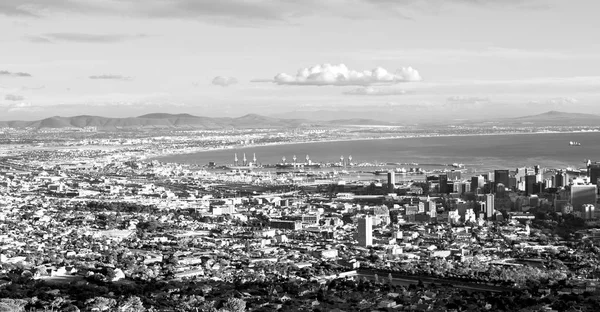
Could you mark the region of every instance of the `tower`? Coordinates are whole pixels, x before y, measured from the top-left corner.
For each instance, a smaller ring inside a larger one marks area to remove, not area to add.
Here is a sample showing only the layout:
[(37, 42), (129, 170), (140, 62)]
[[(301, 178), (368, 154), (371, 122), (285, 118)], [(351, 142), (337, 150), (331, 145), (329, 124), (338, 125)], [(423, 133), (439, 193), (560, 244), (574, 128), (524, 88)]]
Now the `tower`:
[(590, 163), (588, 166), (588, 175), (590, 178), (590, 183), (596, 185), (598, 185), (598, 180), (600, 177), (600, 163), (596, 163)]
[(234, 165), (237, 166), (238, 166), (238, 160), (237, 153), (235, 153), (234, 156)]
[(257, 162), (256, 154), (254, 152), (253, 154), (253, 163), (256, 164)]
[(509, 170), (495, 170), (494, 173), (494, 178), (495, 186), (493, 190), (494, 194), (495, 193), (499, 184), (503, 184), (506, 187), (510, 186), (509, 185)]
[(305, 160), (306, 158), (306, 163), (310, 165), (311, 163), (310, 159), (308, 154), (307, 153)]
[(495, 198), (494, 194), (486, 194), (486, 200), (485, 211), (485, 215), (488, 220), (491, 220), (494, 214), (495, 206)]
[(536, 194), (539, 192), (535, 190), (536, 178), (536, 176), (534, 175), (529, 175), (525, 176), (525, 187), (526, 195), (528, 196), (532, 194)]
[(388, 184), (388, 193), (392, 193), (394, 192), (395, 184), (395, 173), (393, 170), (389, 170), (387, 174)]
[(357, 227), (358, 234), (357, 232), (359, 246), (363, 246), (364, 247), (373, 245), (372, 240), (372, 228), (373, 222), (371, 217), (370, 216), (366, 216), (358, 220), (358, 229)]
[(285, 164), (286, 162), (286, 158), (284, 155), (282, 158), (282, 163)]
[(440, 174), (442, 175), (439, 175), (439, 187), (440, 193), (446, 194), (450, 193), (448, 186), (448, 176), (444, 174)]
[(583, 211), (585, 204), (595, 205), (597, 200), (597, 186), (592, 184), (588, 185), (571, 185), (571, 202), (574, 211)]
[(349, 155), (348, 158), (348, 164), (351, 165), (352, 165), (352, 155)]
[(247, 166), (247, 160), (245, 152), (243, 155), (243, 166)]
[(343, 166), (345, 166), (344, 157), (342, 154), (340, 157), (340, 164)]

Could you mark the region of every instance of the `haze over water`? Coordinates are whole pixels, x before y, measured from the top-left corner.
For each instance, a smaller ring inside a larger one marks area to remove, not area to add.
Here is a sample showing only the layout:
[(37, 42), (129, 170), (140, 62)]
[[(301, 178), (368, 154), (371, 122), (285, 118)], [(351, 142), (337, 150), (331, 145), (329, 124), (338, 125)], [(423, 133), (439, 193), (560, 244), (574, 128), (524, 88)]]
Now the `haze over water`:
[[(237, 153), (240, 161), (244, 152), (250, 161), (255, 152), (259, 163), (266, 164), (280, 163), (283, 155), (291, 163), (293, 155), (297, 156), (299, 162), (303, 162), (307, 153), (313, 162), (338, 162), (342, 154), (345, 158), (352, 154), (354, 164), (364, 162), (385, 164), (387, 162), (429, 164), (444, 164), (461, 163), (476, 171), (499, 169), (514, 169), (520, 166), (532, 166), (537, 164), (547, 168), (583, 167), (586, 159), (597, 160), (600, 156), (600, 133), (572, 133), (567, 134), (545, 133), (537, 134), (470, 136), (369, 140), (313, 143), (288, 144), (207, 151), (189, 154), (173, 155), (159, 158), (159, 161), (195, 164), (206, 164), (210, 161), (215, 161), (219, 166), (233, 163), (233, 154)], [(570, 146), (569, 141), (581, 142), (581, 146)]]

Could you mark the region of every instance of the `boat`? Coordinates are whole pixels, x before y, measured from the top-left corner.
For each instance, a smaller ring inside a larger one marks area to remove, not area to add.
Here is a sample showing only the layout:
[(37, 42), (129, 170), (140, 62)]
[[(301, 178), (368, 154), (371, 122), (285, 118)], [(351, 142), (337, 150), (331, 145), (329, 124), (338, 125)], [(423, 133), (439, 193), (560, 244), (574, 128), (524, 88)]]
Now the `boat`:
[(406, 168), (396, 168), (394, 171), (397, 173), (403, 174), (407, 173), (407, 172)]
[(376, 175), (384, 175), (388, 173), (389, 171), (390, 170), (380, 169), (379, 170), (375, 170), (373, 173)]
[(581, 146), (581, 143), (580, 142), (570, 141), (569, 144), (571, 146)]

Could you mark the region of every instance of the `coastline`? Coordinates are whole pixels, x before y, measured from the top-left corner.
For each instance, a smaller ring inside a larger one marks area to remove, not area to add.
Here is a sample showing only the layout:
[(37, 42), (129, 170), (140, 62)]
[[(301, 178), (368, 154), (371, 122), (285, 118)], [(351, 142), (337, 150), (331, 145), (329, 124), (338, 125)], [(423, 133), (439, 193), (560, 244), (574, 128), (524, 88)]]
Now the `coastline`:
[(525, 135), (562, 134), (572, 134), (599, 133), (600, 131), (539, 131), (537, 132), (517, 132), (495, 133), (467, 134), (453, 134), (433, 135), (411, 136), (397, 136), (370, 138), (351, 138), (329, 139), (310, 141), (280, 142), (265, 143), (259, 144), (235, 145), (225, 147), (209, 148), (204, 147), (192, 148), (189, 150), (179, 151), (172, 153), (166, 153), (144, 157), (144, 160), (154, 160), (161, 161), (162, 158), (208, 152), (216, 151), (231, 150), (248, 149), (275, 146), (311, 144), (325, 143), (346, 142), (352, 142), (378, 140), (420, 139), (444, 137), (465, 137), (496, 136), (502, 136)]

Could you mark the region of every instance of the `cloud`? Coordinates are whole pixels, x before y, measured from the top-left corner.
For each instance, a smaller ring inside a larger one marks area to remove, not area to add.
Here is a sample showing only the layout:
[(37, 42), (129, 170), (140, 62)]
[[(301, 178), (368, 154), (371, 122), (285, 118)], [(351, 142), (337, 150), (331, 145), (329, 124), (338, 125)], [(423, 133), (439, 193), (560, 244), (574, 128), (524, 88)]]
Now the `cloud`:
[(367, 86), (369, 87), (363, 87), (351, 90), (344, 92), (344, 94), (349, 95), (353, 95), (374, 96), (383, 96), (402, 95), (407, 94), (405, 90), (392, 89), (388, 88), (375, 88), (371, 86)]
[(107, 0), (103, 1), (89, 0), (27, 0), (24, 4), (22, 0), (1, 0), (0, 5), (0, 14), (11, 16), (36, 17), (43, 17), (50, 16), (56, 13), (72, 12), (84, 14), (125, 15), (160, 18), (183, 18), (222, 17), (242, 19), (279, 20), (302, 9), (302, 5), (291, 1), (267, 0), (256, 0), (252, 1), (240, 0), (143, 0)]
[(0, 70), (0, 76), (20, 77), (31, 77), (32, 75), (28, 73), (22, 72), (11, 72), (4, 70)]
[(358, 71), (349, 69), (343, 64), (335, 65), (327, 64), (323, 64), (307, 68), (300, 69), (295, 76), (284, 73), (280, 73), (274, 77), (274, 82), (281, 85), (300, 85), (323, 86), (327, 85), (346, 86), (356, 85), (365, 86), (376, 84), (392, 84), (402, 82), (420, 81), (422, 79), (418, 71), (410, 67), (405, 67), (398, 69), (395, 73), (389, 72), (385, 68), (378, 67), (372, 70)]
[(486, 97), (479, 97), (459, 96), (451, 96), (447, 98), (447, 102), (451, 103), (468, 104), (482, 103), (486, 102), (490, 102), (490, 99)]
[(7, 112), (14, 112), (33, 111), (39, 111), (41, 107), (31, 105), (31, 103), (21, 102), (19, 103), (15, 103), (9, 104), (6, 108)]
[(11, 94), (6, 94), (4, 98), (5, 100), (10, 101), (23, 101), (25, 98), (23, 96)]
[(363, 18), (372, 19), (375, 15), (378, 19), (384, 17), (393, 18), (411, 18), (407, 15), (416, 10), (433, 13), (445, 12), (439, 8), (458, 4), (475, 6), (487, 9), (494, 9), (498, 7), (520, 8), (539, 8), (541, 4), (548, 5), (539, 0), (451, 0), (339, 0), (333, 1), (311, 0), (296, 1), (266, 0), (107, 0), (0, 0), (0, 15), (40, 18), (52, 16), (58, 13), (75, 13), (88, 15), (129, 16), (152, 18), (218, 20), (224, 23), (230, 24), (245, 21), (268, 21), (285, 22), (295, 18), (303, 16), (324, 15), (351, 18)]
[(490, 106), (487, 104), (491, 103), (490, 98), (484, 97), (462, 96), (451, 96), (446, 99), (446, 103), (441, 107), (453, 110), (476, 109), (480, 109)]
[(132, 77), (122, 76), (123, 75), (108, 74), (105, 74), (101, 75), (95, 75), (89, 76), (89, 79), (96, 80), (117, 80), (128, 81), (133, 79)]
[(37, 43), (71, 42), (84, 43), (111, 43), (127, 41), (147, 37), (147, 35), (143, 34), (132, 35), (120, 34), (100, 34), (78, 33), (49, 33), (36, 36), (30, 36), (26, 38), (30, 41)]
[(545, 108), (550, 109), (559, 109), (570, 108), (575, 104), (580, 103), (578, 102), (580, 101), (575, 98), (569, 97), (555, 97), (557, 98), (553, 98), (541, 100), (534, 100), (529, 102), (528, 104), (533, 105), (539, 105)]
[(217, 85), (225, 87), (238, 83), (238, 81), (235, 77), (231, 77), (217, 76), (212, 81), (212, 83), (213, 85)]

